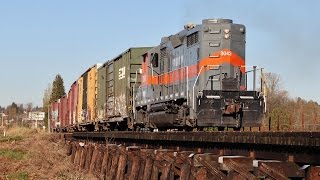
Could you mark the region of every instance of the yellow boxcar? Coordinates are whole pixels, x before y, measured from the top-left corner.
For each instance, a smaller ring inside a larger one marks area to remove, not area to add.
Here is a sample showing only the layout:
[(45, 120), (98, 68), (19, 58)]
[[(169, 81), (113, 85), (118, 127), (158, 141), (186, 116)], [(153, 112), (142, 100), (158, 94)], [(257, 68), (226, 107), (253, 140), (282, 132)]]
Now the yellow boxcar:
[(82, 76), (78, 79), (77, 84), (78, 82), (78, 87), (77, 102), (77, 117), (78, 123), (82, 123), (84, 119), (83, 114), (82, 116), (82, 111), (83, 95), (83, 78)]
[(97, 64), (93, 66), (88, 70), (87, 89), (87, 111), (88, 115), (87, 120), (90, 121), (94, 121), (96, 120), (97, 102), (97, 70), (101, 65), (102, 64)]

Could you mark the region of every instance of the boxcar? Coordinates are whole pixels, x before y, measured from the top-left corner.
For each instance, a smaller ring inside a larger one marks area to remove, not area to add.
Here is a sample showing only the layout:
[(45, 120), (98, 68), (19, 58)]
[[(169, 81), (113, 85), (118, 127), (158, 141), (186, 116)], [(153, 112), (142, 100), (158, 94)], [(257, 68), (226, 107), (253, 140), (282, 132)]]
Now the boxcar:
[(97, 120), (100, 121), (106, 119), (106, 97), (107, 81), (106, 77), (107, 73), (107, 62), (97, 69), (97, 90), (98, 88), (97, 95)]
[(60, 98), (59, 109), (59, 115), (60, 129), (64, 130), (68, 125), (69, 127), (68, 120), (68, 108), (67, 103), (68, 105), (68, 98), (66, 94), (65, 96), (64, 96)]
[(49, 109), (50, 113), (50, 120), (51, 120), (50, 124), (50, 128), (53, 130), (54, 130), (60, 125), (58, 116), (59, 114), (59, 100), (56, 101), (51, 103), (50, 110)]
[(63, 112), (62, 108), (63, 104), (62, 103), (62, 99), (61, 98), (57, 101), (59, 102), (58, 107), (58, 118), (59, 126), (57, 127), (61, 128), (64, 124), (62, 121), (63, 117)]
[(88, 120), (87, 105), (88, 102), (87, 101), (88, 83), (88, 71), (90, 70), (87, 70), (82, 76), (83, 80), (83, 84), (82, 88), (83, 86), (82, 101), (82, 121), (83, 119), (82, 123), (87, 123)]
[(113, 59), (105, 63), (99, 70), (98, 82), (99, 86), (98, 92), (99, 100), (97, 103), (98, 105), (99, 118), (103, 121), (107, 123), (108, 128), (112, 130), (116, 128), (120, 130), (121, 129), (133, 128), (133, 115), (132, 111), (133, 103), (133, 91), (134, 87), (138, 87), (141, 81), (141, 76), (139, 72), (141, 65), (142, 60), (141, 55), (151, 48), (149, 47), (139, 47), (137, 48), (130, 48), (119, 55)]
[(79, 124), (83, 122), (82, 110), (83, 96), (83, 78), (82, 76), (78, 79), (77, 84), (78, 88), (77, 99), (77, 123)]
[(77, 111), (77, 98), (78, 88), (77, 84), (78, 84), (76, 80), (71, 86), (71, 87), (68, 94), (68, 108), (69, 114), (68, 112), (69, 118), (69, 124), (71, 125), (76, 124), (76, 119), (77, 115), (76, 117)]
[(77, 119), (78, 123), (76, 124), (81, 125), (81, 127), (86, 127), (86, 130), (92, 131), (94, 127), (94, 123), (96, 120), (96, 115), (97, 87), (97, 69), (102, 65), (98, 64), (96, 64), (86, 70), (81, 76), (77, 82), (77, 87), (78, 91), (77, 96)]
[(73, 84), (72, 84), (69, 90), (67, 95), (68, 99), (67, 104), (67, 111), (68, 121), (67, 123), (69, 126), (73, 124), (72, 121), (72, 102), (74, 98), (73, 97), (73, 93), (72, 91), (73, 87), (72, 89)]
[(101, 64), (97, 64), (93, 66), (88, 70), (87, 81), (87, 105), (87, 122), (94, 122), (96, 119), (96, 108), (97, 90), (97, 68), (101, 66)]

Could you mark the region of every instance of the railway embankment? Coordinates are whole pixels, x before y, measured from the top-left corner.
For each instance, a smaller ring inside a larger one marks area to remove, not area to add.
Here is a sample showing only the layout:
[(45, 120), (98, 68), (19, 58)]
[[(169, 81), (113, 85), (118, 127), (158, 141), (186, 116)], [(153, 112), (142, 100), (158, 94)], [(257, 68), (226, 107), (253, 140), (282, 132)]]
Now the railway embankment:
[(60, 139), (57, 134), (51, 134), (36, 130), (37, 129), (17, 128), (6, 129), (6, 137), (2, 132), (0, 138), (0, 179), (17, 179), (21, 180), (26, 179), (93, 179), (88, 175), (84, 174), (74, 168), (74, 165), (70, 161), (70, 157), (66, 156), (67, 147), (63, 139)]

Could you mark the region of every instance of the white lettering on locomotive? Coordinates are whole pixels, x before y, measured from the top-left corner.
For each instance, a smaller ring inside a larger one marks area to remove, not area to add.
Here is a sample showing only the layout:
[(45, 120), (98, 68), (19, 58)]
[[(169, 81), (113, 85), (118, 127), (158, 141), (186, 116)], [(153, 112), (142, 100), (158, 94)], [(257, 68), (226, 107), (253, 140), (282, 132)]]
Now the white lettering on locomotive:
[(232, 52), (230, 51), (220, 51), (220, 56), (231, 56), (232, 54)]

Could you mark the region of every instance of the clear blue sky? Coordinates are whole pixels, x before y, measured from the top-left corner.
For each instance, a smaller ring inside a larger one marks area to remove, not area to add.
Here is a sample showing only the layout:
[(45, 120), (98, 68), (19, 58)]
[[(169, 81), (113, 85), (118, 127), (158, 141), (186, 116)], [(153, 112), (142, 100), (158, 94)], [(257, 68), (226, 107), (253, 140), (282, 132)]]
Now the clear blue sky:
[(44, 90), (53, 80), (56, 74), (60, 73), (64, 80), (67, 92), (72, 82), (77, 79), (80, 74), (93, 64), (106, 61), (131, 46), (152, 46), (158, 44), (162, 36), (166, 36), (180, 31), (187, 22), (199, 23), (206, 18), (228, 18), (233, 19), (235, 23), (245, 24), (247, 28), (247, 63), (251, 65), (255, 64), (264, 67), (269, 71), (279, 74), (282, 78), (284, 88), (288, 90), (292, 97), (299, 96), (308, 100), (310, 99), (320, 102), (319, 94), (320, 90), (319, 76), (320, 58), (320, 21), (319, 1), (315, 0), (304, 1), (298, 0), (266, 0), (262, 1), (248, 0), (239, 1), (235, 0), (156, 0), (127, 1), (119, 0), (115, 1), (61, 0), (48, 1), (38, 0), (27, 1), (21, 0), (1, 0), (0, 6), (0, 105), (5, 106), (13, 102), (25, 104), (31, 102), (35, 105), (42, 105), (42, 98)]

